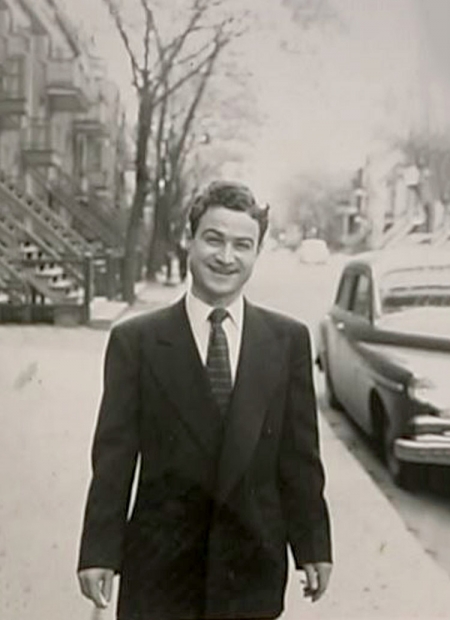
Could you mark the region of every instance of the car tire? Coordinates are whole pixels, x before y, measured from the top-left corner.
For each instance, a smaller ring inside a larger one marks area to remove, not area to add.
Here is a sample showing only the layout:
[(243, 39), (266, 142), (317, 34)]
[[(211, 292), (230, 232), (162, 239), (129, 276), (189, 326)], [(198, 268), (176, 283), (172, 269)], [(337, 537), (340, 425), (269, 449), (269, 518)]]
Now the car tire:
[(325, 354), (323, 357), (322, 365), (324, 373), (325, 385), (325, 389), (326, 399), (330, 407), (331, 407), (342, 412), (343, 408), (341, 404), (336, 395), (333, 383), (329, 369), (329, 362)]

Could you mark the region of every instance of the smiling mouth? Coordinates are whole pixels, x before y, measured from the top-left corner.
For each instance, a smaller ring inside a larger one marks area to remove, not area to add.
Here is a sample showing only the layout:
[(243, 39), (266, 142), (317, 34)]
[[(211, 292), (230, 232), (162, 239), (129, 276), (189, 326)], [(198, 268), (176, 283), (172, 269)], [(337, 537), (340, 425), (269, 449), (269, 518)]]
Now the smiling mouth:
[(217, 268), (210, 266), (210, 270), (216, 275), (223, 276), (231, 276), (236, 274), (238, 272), (235, 270), (225, 270)]

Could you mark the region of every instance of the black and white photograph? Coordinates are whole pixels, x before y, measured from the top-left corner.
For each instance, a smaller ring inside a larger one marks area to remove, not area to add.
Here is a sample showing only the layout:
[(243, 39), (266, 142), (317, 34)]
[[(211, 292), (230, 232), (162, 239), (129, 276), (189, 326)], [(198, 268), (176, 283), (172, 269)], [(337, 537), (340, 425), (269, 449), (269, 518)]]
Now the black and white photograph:
[(449, 620), (450, 614), (450, 4), (449, 0), (0, 0), (0, 587), (0, 620)]

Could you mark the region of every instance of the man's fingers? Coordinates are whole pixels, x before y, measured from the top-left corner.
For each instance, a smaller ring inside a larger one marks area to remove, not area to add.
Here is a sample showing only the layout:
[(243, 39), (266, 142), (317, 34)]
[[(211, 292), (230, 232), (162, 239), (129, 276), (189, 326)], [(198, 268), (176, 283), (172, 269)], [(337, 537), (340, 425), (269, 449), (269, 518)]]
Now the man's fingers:
[(313, 603), (314, 602), (320, 599), (323, 595), (327, 589), (332, 569), (331, 564), (325, 563), (317, 563), (316, 567), (318, 582), (318, 587), (312, 598)]
[(323, 562), (324, 563), (307, 564), (303, 566), (306, 576), (306, 586), (304, 592), (306, 597), (311, 597), (312, 602), (318, 601), (324, 594), (328, 586), (332, 568), (332, 564)]
[(109, 603), (111, 599), (112, 593), (113, 578), (113, 574), (112, 571), (108, 571), (105, 575), (103, 581), (102, 589), (103, 595), (107, 603)]
[(317, 589), (318, 585), (318, 581), (317, 574), (315, 568), (313, 564), (306, 564), (303, 567), (306, 575), (306, 579), (305, 596), (311, 596)]
[(78, 575), (81, 589), (84, 596), (93, 601), (96, 607), (103, 609), (106, 608), (111, 598), (112, 589), (113, 571), (106, 569), (101, 569), (91, 568), (80, 571)]

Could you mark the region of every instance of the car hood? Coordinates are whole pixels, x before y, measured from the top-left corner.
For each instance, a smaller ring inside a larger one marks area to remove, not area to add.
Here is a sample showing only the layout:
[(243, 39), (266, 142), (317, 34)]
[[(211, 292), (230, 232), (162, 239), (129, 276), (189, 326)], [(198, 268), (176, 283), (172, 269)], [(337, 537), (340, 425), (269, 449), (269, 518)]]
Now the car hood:
[(450, 307), (428, 307), (426, 308), (413, 308), (390, 314), (386, 314), (377, 321), (377, 329), (388, 332), (394, 332), (398, 334), (434, 338), (444, 341), (450, 342)]

